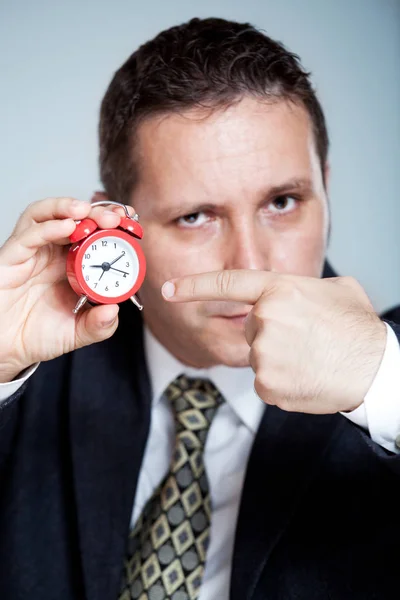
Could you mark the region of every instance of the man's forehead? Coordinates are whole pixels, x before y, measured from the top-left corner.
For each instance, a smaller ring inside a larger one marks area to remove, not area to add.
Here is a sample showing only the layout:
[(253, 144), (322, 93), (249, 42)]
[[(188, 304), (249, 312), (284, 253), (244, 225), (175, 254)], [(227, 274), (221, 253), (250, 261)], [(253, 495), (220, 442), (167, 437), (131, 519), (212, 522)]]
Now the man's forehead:
[(195, 108), (177, 113), (168, 113), (151, 117), (143, 122), (138, 129), (138, 141), (142, 155), (155, 154), (158, 148), (164, 152), (166, 148), (181, 150), (184, 156), (189, 157), (191, 152), (206, 149), (208, 154), (202, 158), (206, 160), (234, 157), (240, 153), (252, 151), (256, 154), (266, 150), (271, 152), (283, 145), (309, 143), (309, 138), (313, 137), (311, 121), (306, 111), (303, 107), (291, 102), (281, 100), (272, 102), (261, 101), (254, 98), (245, 97), (241, 101), (225, 107), (212, 110), (208, 109)]
[(320, 169), (310, 120), (305, 110), (288, 102), (261, 103), (253, 99), (246, 99), (230, 107), (211, 113), (196, 111), (151, 118), (140, 126), (137, 140), (140, 145), (139, 179), (146, 186), (151, 186), (155, 197), (170, 197), (177, 194), (185, 200), (196, 188), (196, 198), (205, 203), (215, 201), (215, 189), (224, 187), (229, 195), (229, 188), (246, 193), (253, 190), (268, 193), (268, 189), (289, 186), (299, 183), (303, 188), (313, 186), (315, 177)]

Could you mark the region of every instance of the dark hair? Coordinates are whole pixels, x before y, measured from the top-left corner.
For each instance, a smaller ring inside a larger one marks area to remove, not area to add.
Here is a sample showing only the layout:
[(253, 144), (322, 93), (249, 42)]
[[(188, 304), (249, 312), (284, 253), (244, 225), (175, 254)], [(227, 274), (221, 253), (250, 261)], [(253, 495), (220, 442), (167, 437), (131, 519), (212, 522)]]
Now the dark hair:
[(138, 124), (147, 117), (158, 114), (181, 111), (196, 107), (207, 107), (211, 109), (227, 106), (239, 100), (246, 94), (272, 101), (283, 99), (303, 105), (308, 112), (313, 126), (318, 154), (323, 170), (326, 162), (329, 142), (323, 111), (310, 82), (309, 75), (302, 67), (298, 57), (283, 46), (249, 24), (241, 24), (216, 18), (196, 19), (164, 31), (140, 47), (130, 57), (115, 74), (102, 101), (99, 130), (101, 179), (108, 195), (112, 199), (127, 202), (137, 177), (137, 167), (135, 163), (134, 140)]

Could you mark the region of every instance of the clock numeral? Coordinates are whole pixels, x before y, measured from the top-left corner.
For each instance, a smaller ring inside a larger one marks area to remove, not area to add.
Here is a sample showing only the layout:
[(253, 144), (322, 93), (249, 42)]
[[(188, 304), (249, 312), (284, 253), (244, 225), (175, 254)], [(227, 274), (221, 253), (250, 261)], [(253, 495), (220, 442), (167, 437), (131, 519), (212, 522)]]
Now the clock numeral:
[(85, 265), (83, 263), (82, 266), (82, 270), (85, 269)]
[(109, 289), (107, 285), (105, 288), (105, 291), (109, 291)]
[(89, 281), (89, 276), (88, 274), (85, 278), (86, 281)]
[(90, 253), (88, 253), (84, 255), (85, 260), (86, 259), (90, 259), (91, 256)]
[(98, 283), (99, 282), (95, 282), (94, 285), (95, 289), (97, 287)]
[(123, 250), (122, 252), (122, 256), (125, 255), (125, 251)]
[(126, 267), (129, 267), (130, 265), (130, 263), (128, 262), (126, 262)]
[(103, 247), (107, 246), (107, 241), (104, 241), (103, 239), (102, 244)]
[(92, 246), (92, 251), (93, 251), (97, 250), (97, 246), (98, 245), (94, 244)]
[(114, 244), (114, 248), (116, 249), (117, 248), (117, 244), (115, 242)]
[(116, 281), (115, 286), (115, 287), (119, 287), (119, 281)]
[(124, 273), (123, 276), (123, 278), (126, 278), (126, 273)]

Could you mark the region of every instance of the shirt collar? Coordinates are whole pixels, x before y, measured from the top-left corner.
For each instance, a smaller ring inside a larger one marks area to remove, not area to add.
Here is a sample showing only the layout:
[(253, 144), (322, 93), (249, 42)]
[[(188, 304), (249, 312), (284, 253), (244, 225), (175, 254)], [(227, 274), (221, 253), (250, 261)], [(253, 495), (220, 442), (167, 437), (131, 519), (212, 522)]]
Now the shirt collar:
[(198, 369), (186, 366), (173, 356), (154, 336), (146, 326), (144, 332), (144, 348), (152, 389), (152, 404), (153, 408), (159, 402), (164, 391), (171, 382), (180, 374), (184, 374), (190, 377), (202, 378), (211, 380), (221, 393), (226, 401), (234, 411), (238, 417), (254, 435), (256, 433), (264, 411), (265, 406), (254, 391), (254, 373), (250, 367), (236, 368), (220, 365), (205, 369)]

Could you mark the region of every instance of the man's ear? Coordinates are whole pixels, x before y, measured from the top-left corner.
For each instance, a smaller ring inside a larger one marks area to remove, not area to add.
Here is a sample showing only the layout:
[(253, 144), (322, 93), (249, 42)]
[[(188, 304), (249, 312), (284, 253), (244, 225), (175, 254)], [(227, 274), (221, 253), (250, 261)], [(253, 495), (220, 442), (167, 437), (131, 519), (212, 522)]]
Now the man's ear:
[(331, 173), (330, 164), (326, 161), (323, 173), (324, 179), (324, 184), (326, 195), (327, 200), (328, 216), (328, 222), (327, 241), (327, 245), (329, 246), (331, 234), (331, 214), (329, 198), (330, 175)]
[(325, 189), (327, 194), (328, 197), (329, 195), (330, 177), (331, 171), (330, 164), (327, 162), (326, 161), (323, 173)]
[(91, 203), (95, 203), (93, 202), (108, 200), (108, 197), (105, 191), (95, 191), (92, 196), (91, 199)]

